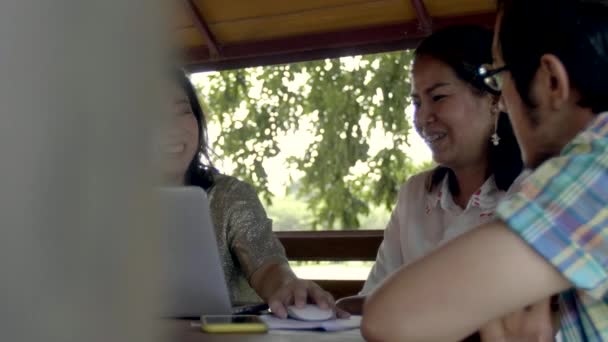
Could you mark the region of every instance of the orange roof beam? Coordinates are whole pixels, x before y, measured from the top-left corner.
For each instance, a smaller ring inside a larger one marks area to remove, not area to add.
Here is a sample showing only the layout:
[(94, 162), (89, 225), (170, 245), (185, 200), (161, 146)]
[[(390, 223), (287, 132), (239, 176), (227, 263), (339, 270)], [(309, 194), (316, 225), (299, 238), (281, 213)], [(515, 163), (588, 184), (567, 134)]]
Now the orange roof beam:
[(185, 6), (187, 10), (190, 14), (192, 18), (194, 25), (203, 36), (205, 38), (211, 59), (221, 57), (221, 48), (217, 40), (214, 35), (211, 31), (202, 14), (199, 9), (194, 2), (194, 0), (183, 0)]
[(430, 16), (427, 8), (423, 1), (424, 0), (411, 0), (412, 5), (414, 8), (419, 25), (420, 31), (426, 35), (430, 35), (433, 31), (433, 21), (431, 16)]

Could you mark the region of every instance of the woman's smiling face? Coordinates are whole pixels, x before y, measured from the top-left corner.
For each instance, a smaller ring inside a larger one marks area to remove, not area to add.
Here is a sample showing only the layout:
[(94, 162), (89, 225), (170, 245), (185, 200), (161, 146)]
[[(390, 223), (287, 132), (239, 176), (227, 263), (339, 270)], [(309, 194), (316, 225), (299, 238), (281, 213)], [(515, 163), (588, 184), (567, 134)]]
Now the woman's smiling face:
[(162, 150), (165, 156), (165, 175), (172, 178), (183, 180), (186, 172), (191, 162), (195, 157), (199, 148), (199, 128), (186, 94), (178, 85), (174, 85), (171, 89), (172, 93), (172, 111), (169, 118), (167, 130), (163, 136), (162, 143)]
[(490, 95), (477, 94), (473, 87), (458, 78), (450, 66), (433, 57), (419, 54), (414, 61), (412, 72), (412, 101), (415, 107), (414, 122), (417, 131), (429, 146), (433, 154), (433, 158), (438, 164), (452, 168), (464, 167), (487, 162), (489, 145), (494, 126), (494, 117), (491, 113), (492, 99)]

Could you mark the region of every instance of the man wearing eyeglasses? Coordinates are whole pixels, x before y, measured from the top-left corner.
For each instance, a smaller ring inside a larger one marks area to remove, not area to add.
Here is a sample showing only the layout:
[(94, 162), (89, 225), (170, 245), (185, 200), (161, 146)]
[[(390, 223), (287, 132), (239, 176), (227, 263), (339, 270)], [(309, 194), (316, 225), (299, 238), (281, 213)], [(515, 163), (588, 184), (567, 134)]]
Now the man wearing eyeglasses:
[(546, 309), (547, 298), (559, 295), (561, 334), (565, 341), (608, 341), (608, 80), (608, 0), (501, 0), (499, 6), (494, 47), (494, 66), (480, 68), (480, 75), (488, 86), (501, 93), (504, 105), (509, 113), (527, 166), (533, 170), (518, 194), (501, 204), (497, 211), (498, 221), (479, 227), (448, 244), (433, 254), (401, 270), (387, 280), (369, 299), (364, 308), (363, 335), (370, 340), (440, 341), (459, 340), (485, 326), (491, 325), (494, 333), (488, 339), (499, 341), (536, 341), (553, 340), (554, 336), (545, 329)]

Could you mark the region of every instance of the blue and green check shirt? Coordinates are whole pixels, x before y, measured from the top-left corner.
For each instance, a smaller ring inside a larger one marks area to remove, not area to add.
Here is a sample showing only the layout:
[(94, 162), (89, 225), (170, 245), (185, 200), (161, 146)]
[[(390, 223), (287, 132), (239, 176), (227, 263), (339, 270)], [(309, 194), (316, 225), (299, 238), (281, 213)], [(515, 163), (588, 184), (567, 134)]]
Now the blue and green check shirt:
[(573, 283), (574, 288), (560, 295), (561, 327), (562, 338), (566, 341), (608, 341), (608, 136), (608, 112), (598, 115), (591, 124), (563, 149), (560, 155), (545, 162), (528, 177), (519, 192), (498, 207), (497, 216)]

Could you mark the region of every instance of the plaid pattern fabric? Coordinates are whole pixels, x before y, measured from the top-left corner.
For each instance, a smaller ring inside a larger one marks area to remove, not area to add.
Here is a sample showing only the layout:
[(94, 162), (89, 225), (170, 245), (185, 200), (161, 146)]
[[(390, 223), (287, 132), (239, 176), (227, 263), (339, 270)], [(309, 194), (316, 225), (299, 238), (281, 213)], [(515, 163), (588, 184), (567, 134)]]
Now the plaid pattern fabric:
[(547, 161), (537, 169), (525, 180), (521, 190), (509, 200), (500, 204), (497, 210), (497, 216), (573, 283), (576, 288), (560, 294), (562, 335), (564, 341), (608, 341), (608, 223), (608, 112), (597, 116), (591, 125), (564, 148), (560, 155)]

